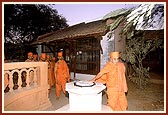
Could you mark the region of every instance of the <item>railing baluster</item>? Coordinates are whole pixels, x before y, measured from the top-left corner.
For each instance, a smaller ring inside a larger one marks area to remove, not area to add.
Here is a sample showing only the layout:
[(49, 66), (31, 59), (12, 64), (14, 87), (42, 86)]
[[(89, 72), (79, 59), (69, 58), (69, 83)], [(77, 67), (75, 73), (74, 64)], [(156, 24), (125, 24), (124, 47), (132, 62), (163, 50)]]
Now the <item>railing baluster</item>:
[(4, 74), (4, 91), (5, 93), (9, 92), (9, 74), (10, 72), (9, 71), (5, 71)]
[(22, 80), (21, 79), (21, 71), (18, 70), (17, 73), (18, 71), (18, 90), (21, 89)]
[(29, 75), (30, 85), (34, 85), (34, 68), (30, 67), (32, 68), (29, 68)]
[(29, 75), (29, 70), (30, 69), (26, 70), (27, 74), (26, 83), (27, 83), (27, 87), (30, 87), (30, 83), (29, 85), (30, 82), (30, 78), (29, 80), (30, 76), (29, 78), (30, 73)]
[(27, 83), (26, 85), (27, 73), (25, 68), (23, 69), (21, 69), (21, 76), (22, 82), (21, 80), (22, 84), (21, 86), (24, 87), (26, 87)]
[(10, 88), (9, 92), (13, 92), (13, 85), (14, 87), (13, 80), (13, 72), (9, 72), (9, 88)]
[(37, 67), (35, 67), (34, 70), (34, 84), (36, 87), (37, 83)]

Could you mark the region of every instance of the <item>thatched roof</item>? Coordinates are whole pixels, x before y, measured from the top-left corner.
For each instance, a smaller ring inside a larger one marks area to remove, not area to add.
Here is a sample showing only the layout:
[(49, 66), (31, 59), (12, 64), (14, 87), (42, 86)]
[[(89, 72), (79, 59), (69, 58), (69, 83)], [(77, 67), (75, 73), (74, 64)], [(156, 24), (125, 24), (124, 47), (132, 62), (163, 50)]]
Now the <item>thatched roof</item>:
[(101, 20), (97, 20), (99, 21), (96, 21), (88, 23), (82, 23), (75, 25), (67, 27), (67, 28), (56, 31), (42, 35), (38, 37), (36, 41), (31, 44), (38, 44), (51, 42), (59, 40), (70, 40), (79, 38), (95, 36), (100, 36), (105, 35), (106, 29), (106, 22)]

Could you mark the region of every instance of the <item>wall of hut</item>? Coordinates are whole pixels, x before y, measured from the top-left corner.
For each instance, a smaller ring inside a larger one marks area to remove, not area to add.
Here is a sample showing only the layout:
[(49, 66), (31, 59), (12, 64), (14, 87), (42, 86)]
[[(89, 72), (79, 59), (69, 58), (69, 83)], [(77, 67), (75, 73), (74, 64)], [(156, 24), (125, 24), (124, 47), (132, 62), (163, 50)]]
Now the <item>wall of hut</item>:
[[(104, 37), (103, 35), (101, 40), (100, 41), (102, 51), (101, 49), (100, 52), (100, 67), (99, 65), (100, 71), (109, 60), (110, 56), (109, 57), (110, 53), (110, 52), (114, 51), (118, 51), (123, 52), (121, 51), (125, 48), (122, 48), (126, 45), (124, 45), (125, 41), (124, 40), (126, 39), (122, 39), (120, 35), (115, 35), (118, 34), (120, 29), (116, 30), (118, 31), (113, 31), (111, 34), (111, 38), (109, 38), (107, 37), (109, 33), (107, 33)], [(74, 72), (71, 71), (71, 78), (74, 79), (82, 79), (82, 80), (86, 79), (84, 80), (88, 79), (86, 80), (90, 79), (98, 73), (94, 73), (94, 74), (92, 73), (94, 72), (90, 73), (85, 74), (87, 73), (76, 72), (78, 71)], [(41, 52), (45, 50), (40, 46), (42, 45), (38, 46), (38, 50), (37, 51), (40, 57)], [(79, 68), (76, 64), (76, 68), (79, 69)], [(46, 54), (50, 54), (49, 52)], [(73, 68), (72, 70), (74, 70)]]
[(104, 66), (109, 60), (109, 56), (110, 52), (114, 51), (114, 41), (115, 43), (114, 38), (114, 34), (113, 32), (111, 36), (113, 37), (109, 38), (107, 37), (108, 33), (104, 36), (103, 37), (102, 41), (101, 39), (102, 52), (99, 54), (101, 54), (100, 59), (100, 68), (101, 70)]

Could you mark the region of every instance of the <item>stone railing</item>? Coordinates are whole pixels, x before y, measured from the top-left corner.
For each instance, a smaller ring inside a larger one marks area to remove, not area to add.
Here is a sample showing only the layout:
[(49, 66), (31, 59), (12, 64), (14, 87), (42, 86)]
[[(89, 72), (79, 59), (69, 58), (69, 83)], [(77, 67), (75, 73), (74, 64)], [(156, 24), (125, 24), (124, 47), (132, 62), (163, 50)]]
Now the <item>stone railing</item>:
[(44, 110), (52, 105), (48, 98), (48, 63), (46, 62), (15, 62), (13, 63), (5, 63), (4, 66), (4, 77), (3, 81), (4, 85), (3, 86), (4, 91), (3, 98), (5, 99), (2, 99), (4, 104), (4, 111), (29, 111)]

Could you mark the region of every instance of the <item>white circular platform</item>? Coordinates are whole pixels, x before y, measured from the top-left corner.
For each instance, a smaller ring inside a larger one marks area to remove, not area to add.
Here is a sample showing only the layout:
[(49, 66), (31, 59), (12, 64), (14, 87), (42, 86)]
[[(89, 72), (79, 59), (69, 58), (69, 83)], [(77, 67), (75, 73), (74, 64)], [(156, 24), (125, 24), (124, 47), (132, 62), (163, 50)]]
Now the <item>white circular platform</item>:
[(85, 110), (81, 111), (82, 110), (78, 111), (80, 110), (72, 111), (69, 109), (69, 104), (68, 104), (64, 106), (63, 107), (56, 110), (58, 112), (112, 112), (112, 110), (109, 106), (105, 105), (102, 105), (102, 107), (101, 111), (92, 111), (88, 110), (90, 111)]

